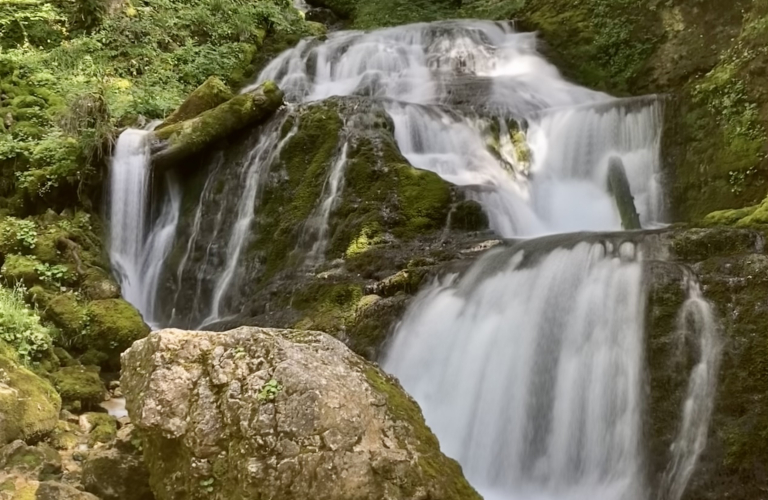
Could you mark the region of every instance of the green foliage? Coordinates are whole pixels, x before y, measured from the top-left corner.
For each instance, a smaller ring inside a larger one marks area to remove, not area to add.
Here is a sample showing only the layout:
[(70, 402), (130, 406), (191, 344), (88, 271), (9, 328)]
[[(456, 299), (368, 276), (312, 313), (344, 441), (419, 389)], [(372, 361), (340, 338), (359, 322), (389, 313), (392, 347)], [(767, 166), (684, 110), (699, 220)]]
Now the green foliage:
[(278, 394), (283, 388), (279, 384), (275, 379), (272, 379), (264, 385), (257, 396), (257, 399), (262, 402), (269, 402), (274, 401)]
[(117, 128), (135, 123), (137, 117), (162, 118), (178, 106), (186, 95), (210, 76), (217, 76), (233, 86), (242, 85), (255, 71), (254, 61), (266, 36), (275, 33), (306, 34), (306, 25), (289, 0), (261, 0), (250, 2), (235, 0), (139, 0), (109, 11), (109, 0), (7, 0), (0, 5), (0, 109), (3, 113), (0, 140), (0, 162), (9, 159), (16, 173), (9, 186), (1, 186), (4, 193), (16, 189), (27, 195), (26, 205), (14, 204), (14, 210), (28, 212), (31, 206), (67, 206), (76, 195), (79, 200), (98, 182), (97, 167), (109, 154)]
[(24, 300), (25, 290), (22, 285), (17, 285), (13, 288), (0, 287), (0, 339), (10, 345), (16, 350), (23, 362), (27, 364), (51, 348), (52, 342), (52, 331), (42, 325), (37, 311), (28, 307)]
[(35, 267), (39, 277), (45, 282), (51, 284), (60, 285), (69, 279), (69, 269), (63, 265), (52, 265), (45, 263), (41, 263)]
[(22, 220), (12, 217), (6, 217), (0, 230), (0, 246), (8, 248), (18, 244), (22, 249), (31, 250), (35, 248), (37, 239), (37, 226), (32, 220)]

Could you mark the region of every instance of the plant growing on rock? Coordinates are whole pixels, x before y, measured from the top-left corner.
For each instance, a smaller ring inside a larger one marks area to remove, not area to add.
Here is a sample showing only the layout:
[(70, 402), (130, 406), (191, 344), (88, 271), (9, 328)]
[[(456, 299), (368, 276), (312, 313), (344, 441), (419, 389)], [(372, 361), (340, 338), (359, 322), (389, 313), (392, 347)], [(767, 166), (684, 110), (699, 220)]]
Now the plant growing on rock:
[(15, 349), (24, 363), (28, 364), (34, 359), (51, 348), (52, 342), (51, 330), (42, 325), (37, 311), (27, 306), (24, 300), (25, 288), (20, 284), (12, 288), (0, 287), (0, 340), (4, 341)]

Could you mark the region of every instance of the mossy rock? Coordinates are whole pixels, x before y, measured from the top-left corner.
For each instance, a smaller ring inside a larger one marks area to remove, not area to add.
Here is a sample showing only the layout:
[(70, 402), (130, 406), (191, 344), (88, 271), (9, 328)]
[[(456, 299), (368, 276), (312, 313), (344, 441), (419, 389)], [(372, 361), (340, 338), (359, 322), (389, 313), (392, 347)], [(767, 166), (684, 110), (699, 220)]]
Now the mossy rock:
[(0, 343), (3, 348), (0, 352), (0, 445), (17, 439), (30, 440), (39, 439), (50, 433), (56, 424), (61, 406), (61, 399), (49, 382), (42, 379), (29, 370), (23, 367), (12, 357), (10, 349), (4, 344)]
[(216, 77), (212, 76), (190, 94), (187, 98), (156, 130), (160, 130), (171, 125), (194, 118), (204, 112), (214, 108), (228, 101), (235, 96), (223, 81)]
[(120, 288), (110, 277), (105, 271), (97, 268), (93, 268), (88, 270), (85, 274), (81, 289), (90, 300), (103, 300), (120, 298)]
[(156, 168), (171, 168), (185, 158), (202, 151), (214, 143), (246, 127), (267, 120), (283, 103), (283, 92), (272, 82), (266, 82), (254, 91), (238, 95), (230, 100), (191, 119), (168, 126), (155, 132), (158, 142), (153, 148), (152, 161)]
[(146, 337), (151, 330), (144, 322), (138, 311), (123, 299), (94, 300), (88, 304), (89, 328), (85, 335), (79, 337), (78, 344), (83, 348), (88, 348), (100, 351), (108, 355), (112, 367), (119, 366), (119, 355), (132, 345), (135, 341)]
[(77, 433), (79, 429), (75, 425), (65, 421), (59, 421), (47, 441), (52, 447), (58, 450), (70, 451), (76, 448), (79, 443), (79, 439)]
[(0, 272), (8, 284), (22, 283), (29, 288), (42, 282), (41, 280), (38, 269), (41, 264), (38, 260), (33, 257), (13, 254), (7, 256)]
[(473, 200), (468, 200), (459, 203), (454, 207), (450, 215), (451, 229), (470, 231), (483, 231), (489, 229), (489, 220), (487, 215), (480, 204)]
[(98, 443), (108, 443), (114, 440), (117, 434), (117, 423), (115, 418), (105, 413), (99, 413), (91, 412), (83, 415), (80, 421), (84, 420), (88, 429), (88, 443), (93, 446)]
[(67, 338), (73, 338), (79, 335), (84, 331), (87, 321), (87, 310), (85, 306), (81, 305), (77, 297), (74, 293), (62, 293), (56, 295), (47, 302), (47, 307), (45, 311), (46, 318), (53, 322), (62, 332)]
[(51, 379), (55, 387), (60, 395), (65, 408), (90, 408), (94, 407), (103, 401), (106, 391), (104, 386), (99, 376), (99, 372), (97, 367), (72, 366), (65, 367), (52, 374)]
[(61, 458), (56, 450), (46, 444), (40, 444), (36, 446), (29, 446), (20, 441), (16, 441), (0, 449), (0, 469), (7, 473), (13, 473), (24, 474), (40, 480), (51, 479), (61, 475), (62, 470)]

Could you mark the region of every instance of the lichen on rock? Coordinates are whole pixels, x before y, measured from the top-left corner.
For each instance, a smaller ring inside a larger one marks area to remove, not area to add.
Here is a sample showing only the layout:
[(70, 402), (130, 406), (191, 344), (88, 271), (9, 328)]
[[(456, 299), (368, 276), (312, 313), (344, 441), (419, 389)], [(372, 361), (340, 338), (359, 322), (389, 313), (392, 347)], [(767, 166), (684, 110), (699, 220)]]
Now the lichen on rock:
[(127, 396), (128, 411), (142, 436), (153, 489), (158, 500), (177, 498), (234, 498), (329, 499), (431, 498), (467, 500), (480, 498), (463, 478), (459, 464), (441, 454), (437, 440), (425, 423), (417, 405), (395, 381), (357, 356), (332, 337), (318, 332), (242, 328), (222, 334), (165, 330), (151, 334), (124, 353), (121, 384)]

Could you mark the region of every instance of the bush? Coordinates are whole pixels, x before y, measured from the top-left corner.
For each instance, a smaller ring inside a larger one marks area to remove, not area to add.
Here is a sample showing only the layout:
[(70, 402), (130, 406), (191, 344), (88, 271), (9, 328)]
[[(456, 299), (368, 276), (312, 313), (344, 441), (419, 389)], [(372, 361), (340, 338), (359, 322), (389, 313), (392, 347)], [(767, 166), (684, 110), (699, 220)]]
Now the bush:
[(51, 348), (52, 344), (51, 330), (41, 324), (40, 318), (37, 312), (26, 305), (24, 298), (26, 291), (21, 285), (17, 285), (13, 288), (0, 287), (0, 339), (13, 347), (18, 353), (22, 361), (27, 364)]

